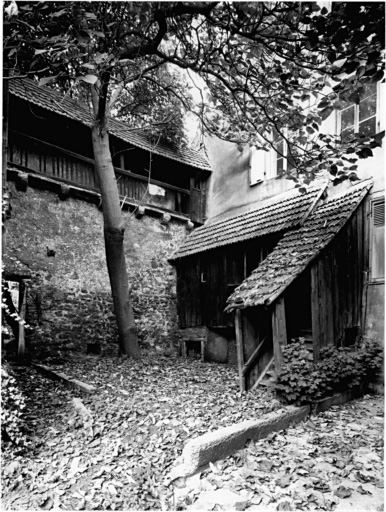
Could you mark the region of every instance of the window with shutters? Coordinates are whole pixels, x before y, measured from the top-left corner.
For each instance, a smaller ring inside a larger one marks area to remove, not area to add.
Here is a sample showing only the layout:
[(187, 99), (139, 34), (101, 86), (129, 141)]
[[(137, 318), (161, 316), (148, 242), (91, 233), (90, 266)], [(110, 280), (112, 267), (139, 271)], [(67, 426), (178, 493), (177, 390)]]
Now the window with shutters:
[[(274, 170), (275, 175), (279, 176), (284, 173), (294, 168), (294, 158), (291, 156), (290, 145), (286, 139), (275, 131), (274, 134), (274, 160), (271, 166)], [(285, 136), (289, 135), (288, 134), (286, 128), (284, 131)]]
[(372, 243), (371, 250), (371, 279), (374, 281), (384, 281), (385, 273), (385, 237), (384, 233), (385, 221), (385, 203), (383, 199), (372, 202), (371, 209), (371, 239)]
[(351, 103), (342, 108), (338, 117), (338, 133), (341, 133), (342, 139), (345, 140), (349, 139), (354, 133), (360, 133), (366, 135), (373, 135), (380, 131), (380, 115), (379, 101), (378, 84), (367, 84), (365, 88), (364, 96), (360, 100), (359, 104)]
[[(255, 147), (251, 147), (250, 170), (249, 175), (251, 186), (266, 180), (280, 176), (284, 173), (294, 168), (294, 160), (290, 153), (289, 143), (276, 130), (271, 134), (273, 146), (270, 151), (259, 150)], [(287, 129), (283, 129), (286, 136), (287, 134)]]

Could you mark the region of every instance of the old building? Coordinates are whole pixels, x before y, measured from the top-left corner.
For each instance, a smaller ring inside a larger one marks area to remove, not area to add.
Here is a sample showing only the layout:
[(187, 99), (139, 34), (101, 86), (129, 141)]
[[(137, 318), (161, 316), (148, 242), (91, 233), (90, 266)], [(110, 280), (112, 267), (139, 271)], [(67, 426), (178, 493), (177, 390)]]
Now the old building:
[[(373, 157), (359, 162), (358, 175), (361, 181), (354, 184), (347, 181), (334, 187), (328, 174), (319, 177), (304, 195), (299, 193), (292, 182), (278, 177), (290, 162), (282, 157), (287, 148), (280, 147), (280, 155), (273, 150), (269, 153), (212, 139), (208, 143), (209, 157), (213, 171), (208, 188), (207, 222), (193, 231), (169, 260), (176, 266), (179, 316), (184, 350), (200, 351), (203, 358), (239, 364), (241, 389), (249, 389), (258, 383), (274, 360), (280, 365), (281, 345), (298, 336), (305, 337), (316, 360), (320, 348), (328, 344), (352, 345), (361, 335), (384, 342), (384, 149), (373, 148)], [(323, 127), (324, 132), (339, 134), (346, 130), (359, 131), (363, 128), (379, 133), (384, 129), (382, 85), (378, 84), (369, 88), (369, 92), (359, 105), (352, 105), (330, 116)]]
[[(7, 222), (6, 248), (3, 255), (5, 279), (15, 280), (27, 278), (27, 320), (35, 327), (27, 336), (27, 345), (46, 351), (72, 349), (86, 350), (87, 345), (107, 345), (116, 339), (113, 309), (104, 254), (102, 208), (97, 179), (94, 170), (90, 125), (91, 119), (88, 107), (29, 79), (11, 79), (9, 83), (8, 159), (7, 179), (11, 192), (12, 215)], [(110, 142), (126, 228), (125, 246), (129, 277), (140, 341), (146, 346), (157, 344), (163, 346), (175, 343), (176, 322), (175, 273), (167, 262), (167, 256), (182, 241), (187, 232), (204, 221), (206, 185), (211, 170), (206, 158), (197, 152), (155, 140), (119, 121), (111, 120)]]

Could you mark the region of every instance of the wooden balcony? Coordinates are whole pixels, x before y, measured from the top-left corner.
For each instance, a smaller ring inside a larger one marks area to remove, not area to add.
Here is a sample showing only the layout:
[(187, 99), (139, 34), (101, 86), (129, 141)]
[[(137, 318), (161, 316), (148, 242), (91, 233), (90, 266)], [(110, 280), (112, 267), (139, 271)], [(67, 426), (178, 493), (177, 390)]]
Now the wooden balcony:
[[(22, 133), (10, 129), (8, 141), (8, 162), (24, 170), (46, 176), (52, 179), (99, 193), (99, 184), (94, 168), (94, 160), (86, 157), (47, 143)], [(114, 167), (119, 193), (122, 199), (126, 199), (137, 204), (151, 205), (166, 211), (175, 212), (186, 216), (195, 222), (202, 223), (204, 214), (204, 204), (202, 191), (192, 188), (192, 191), (184, 189), (136, 174), (127, 170)]]

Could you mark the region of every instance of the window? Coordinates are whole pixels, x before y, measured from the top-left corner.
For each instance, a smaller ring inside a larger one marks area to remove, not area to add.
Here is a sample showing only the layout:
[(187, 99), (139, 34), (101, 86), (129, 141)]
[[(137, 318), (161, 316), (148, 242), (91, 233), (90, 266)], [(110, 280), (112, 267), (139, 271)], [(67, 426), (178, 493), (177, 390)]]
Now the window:
[(372, 201), (371, 208), (371, 232), (371, 279), (375, 281), (384, 281), (385, 273), (385, 237), (384, 233), (385, 221), (385, 204), (384, 199)]
[(355, 133), (361, 133), (367, 135), (371, 135), (377, 133), (379, 130), (379, 120), (378, 115), (379, 111), (378, 104), (377, 84), (370, 84), (365, 87), (365, 93), (359, 104), (351, 104), (346, 107), (341, 109), (340, 114), (340, 127), (338, 127), (344, 141), (346, 140)]
[(282, 174), (286, 171), (294, 168), (293, 159), (288, 154), (288, 142), (276, 132), (276, 137), (273, 144), (274, 148), (269, 151), (258, 150), (255, 146), (251, 148), (251, 152), (249, 172), (251, 186), (261, 182), (265, 180), (273, 178)]
[(275, 170), (275, 175), (279, 176), (285, 172), (290, 170), (294, 168), (294, 159), (290, 156), (289, 151), (290, 147), (288, 143), (282, 136), (275, 132), (274, 137), (274, 147), (276, 151), (273, 152), (273, 159), (272, 166)]

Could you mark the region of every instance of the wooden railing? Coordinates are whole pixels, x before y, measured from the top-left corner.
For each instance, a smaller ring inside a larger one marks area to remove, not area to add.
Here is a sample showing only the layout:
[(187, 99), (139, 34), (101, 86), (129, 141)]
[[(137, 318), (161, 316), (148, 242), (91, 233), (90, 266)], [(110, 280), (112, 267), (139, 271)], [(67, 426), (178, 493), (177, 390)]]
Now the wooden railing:
[[(98, 179), (94, 171), (94, 160), (10, 129), (8, 144), (8, 161), (13, 164), (43, 175), (58, 179), (67, 183), (91, 190), (99, 191)], [(117, 183), (120, 196), (136, 203), (142, 202), (183, 214), (196, 216), (197, 200), (191, 205), (190, 190), (184, 189), (136, 174), (124, 169), (114, 167), (117, 179)], [(150, 185), (159, 187), (159, 195), (156, 191), (149, 192)]]

